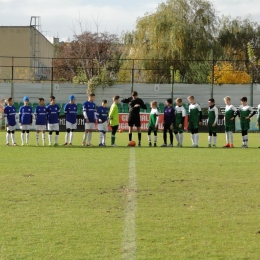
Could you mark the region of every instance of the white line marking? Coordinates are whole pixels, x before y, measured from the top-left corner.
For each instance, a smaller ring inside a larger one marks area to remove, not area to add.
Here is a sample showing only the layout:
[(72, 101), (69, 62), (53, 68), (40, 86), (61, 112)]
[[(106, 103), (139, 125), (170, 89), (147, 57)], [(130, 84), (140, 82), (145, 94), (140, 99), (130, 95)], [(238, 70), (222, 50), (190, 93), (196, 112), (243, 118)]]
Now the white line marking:
[(127, 259), (135, 260), (136, 258), (136, 243), (135, 220), (135, 214), (137, 206), (136, 194), (137, 190), (136, 178), (135, 157), (135, 150), (134, 148), (130, 148), (130, 153), (129, 172), (129, 176), (128, 185), (126, 189), (127, 199), (126, 203), (125, 216), (125, 222), (124, 235), (123, 246), (122, 259), (126, 260)]

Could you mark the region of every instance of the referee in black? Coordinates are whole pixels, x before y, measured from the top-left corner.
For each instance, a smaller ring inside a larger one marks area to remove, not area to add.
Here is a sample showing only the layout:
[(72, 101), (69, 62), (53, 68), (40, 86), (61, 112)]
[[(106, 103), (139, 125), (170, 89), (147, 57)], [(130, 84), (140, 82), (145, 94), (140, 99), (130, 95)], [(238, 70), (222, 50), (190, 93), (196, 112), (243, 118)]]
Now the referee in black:
[(140, 112), (140, 108), (147, 109), (147, 108), (142, 99), (138, 98), (138, 93), (135, 91), (133, 91), (131, 97), (122, 99), (121, 102), (129, 104), (130, 107), (129, 110), (128, 124), (129, 128), (129, 143), (132, 139), (132, 135), (133, 127), (134, 125), (137, 129), (138, 133), (138, 146), (141, 146), (141, 131)]

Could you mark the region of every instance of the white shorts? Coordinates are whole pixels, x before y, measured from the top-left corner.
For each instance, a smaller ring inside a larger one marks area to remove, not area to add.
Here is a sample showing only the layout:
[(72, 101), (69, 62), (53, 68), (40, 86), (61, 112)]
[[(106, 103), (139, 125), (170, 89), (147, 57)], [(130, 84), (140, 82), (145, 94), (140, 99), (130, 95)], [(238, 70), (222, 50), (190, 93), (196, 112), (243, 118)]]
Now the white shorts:
[(77, 129), (77, 124), (76, 123), (74, 124), (69, 123), (71, 122), (66, 121), (66, 129), (75, 129), (73, 130)]
[(22, 126), (21, 124), (20, 129), (23, 130), (27, 131), (31, 129), (31, 125), (25, 124), (23, 125)]
[(94, 130), (95, 128), (95, 123), (85, 123), (85, 130)]
[(59, 124), (57, 123), (55, 124), (48, 124), (48, 131), (59, 131)]
[(107, 122), (102, 123), (98, 124), (98, 129), (99, 131), (103, 131), (107, 132), (108, 130), (108, 126)]
[(15, 131), (16, 130), (16, 126), (10, 126), (10, 125), (5, 129), (8, 131)]
[(46, 129), (46, 125), (35, 125), (35, 130), (38, 131), (45, 131)]

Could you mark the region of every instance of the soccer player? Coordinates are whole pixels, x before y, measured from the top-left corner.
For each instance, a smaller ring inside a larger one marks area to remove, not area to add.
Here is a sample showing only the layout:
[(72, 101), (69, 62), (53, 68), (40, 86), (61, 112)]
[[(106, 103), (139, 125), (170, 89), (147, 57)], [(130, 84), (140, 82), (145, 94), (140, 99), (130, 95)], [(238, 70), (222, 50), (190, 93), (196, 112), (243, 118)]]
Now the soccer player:
[(17, 146), (16, 141), (15, 143), (15, 138), (16, 120), (16, 110), (14, 106), (13, 105), (13, 101), (11, 97), (10, 96), (7, 100), (7, 105), (4, 109), (4, 113), (6, 129), (7, 133), (6, 134), (6, 146), (9, 146), (9, 141), (11, 135), (12, 144), (13, 146)]
[(115, 96), (114, 95), (113, 100), (114, 101), (110, 108), (109, 113), (109, 122), (112, 129), (111, 140), (111, 146), (116, 147), (118, 146), (115, 143), (115, 136), (118, 129), (119, 123), (119, 116), (117, 104), (119, 103), (119, 96)]
[(42, 142), (44, 147), (45, 145), (45, 136), (47, 119), (46, 116), (46, 108), (44, 105), (44, 100), (43, 98), (39, 98), (38, 100), (38, 104), (39, 104), (35, 109), (34, 113), (36, 121), (35, 123), (36, 127), (36, 146), (40, 145), (39, 144), (39, 134), (42, 130)]
[(25, 142), (28, 147), (29, 138), (29, 134), (32, 123), (32, 117), (33, 119), (32, 112), (33, 114), (32, 108), (33, 107), (29, 106), (29, 98), (26, 96), (23, 98), (24, 106), (20, 107), (19, 112), (19, 117), (20, 127), (22, 131), (21, 136), (22, 146), (24, 146), (24, 135), (26, 131), (26, 137)]
[[(218, 113), (218, 109), (215, 104), (215, 100), (212, 98), (208, 100), (209, 107), (208, 110), (208, 130), (209, 134), (208, 139), (208, 147), (216, 147), (217, 135), (217, 129)], [(213, 146), (212, 143), (212, 134), (213, 136)]]
[(247, 97), (243, 97), (239, 100), (241, 100), (241, 104), (239, 108), (239, 112), (238, 115), (240, 118), (241, 129), (242, 137), (242, 144), (241, 148), (248, 148), (248, 131), (250, 128), (250, 118), (257, 113), (253, 110), (253, 108), (248, 105), (247, 104)]
[(166, 147), (167, 145), (167, 131), (169, 131), (170, 139), (170, 145), (169, 143), (168, 147), (173, 147), (173, 133), (175, 121), (175, 110), (173, 106), (172, 105), (172, 99), (170, 98), (166, 100), (166, 105), (164, 109), (164, 120), (163, 124), (164, 128), (163, 131), (163, 135), (164, 143), (160, 146), (162, 147)]
[(225, 110), (225, 114), (224, 119), (225, 125), (226, 143), (223, 147), (226, 148), (234, 148), (233, 139), (233, 133), (235, 130), (235, 117), (238, 115), (237, 110), (231, 103), (231, 98), (228, 96), (227, 96), (223, 98), (226, 105)]
[(92, 132), (95, 128), (95, 124), (97, 123), (96, 114), (96, 106), (94, 102), (95, 98), (95, 94), (91, 93), (93, 94), (89, 94), (88, 99), (83, 105), (83, 114), (85, 121), (85, 133), (84, 133), (82, 146), (85, 146), (86, 144), (86, 140), (87, 136), (88, 138), (87, 146), (92, 146), (91, 142), (92, 136)]
[(194, 96), (190, 96), (187, 98), (190, 104), (189, 107), (189, 126), (191, 133), (192, 147), (198, 148), (199, 135), (198, 128), (202, 123), (202, 113), (201, 108), (199, 104), (195, 102), (195, 100)]
[(129, 143), (132, 139), (132, 135), (133, 127), (134, 125), (137, 129), (138, 135), (138, 146), (141, 146), (141, 131), (140, 112), (140, 108), (144, 109), (148, 109), (147, 108), (142, 99), (138, 98), (138, 93), (135, 91), (133, 91), (131, 97), (122, 99), (121, 102), (129, 104), (130, 107), (129, 112), (128, 122), (129, 130)]
[(150, 102), (151, 110), (148, 125), (148, 135), (149, 147), (153, 146), (152, 145), (151, 140), (151, 133), (153, 130), (154, 136), (154, 147), (158, 146), (157, 145), (157, 136), (158, 126), (159, 116), (159, 112), (157, 108), (157, 102), (155, 101)]
[(98, 125), (98, 129), (100, 133), (100, 139), (99, 146), (106, 146), (106, 133), (108, 130), (108, 124), (107, 119), (108, 121), (108, 115), (107, 100), (103, 100), (102, 103), (102, 105), (98, 107), (97, 114)]
[(58, 146), (59, 130), (59, 115), (60, 109), (59, 105), (56, 104), (56, 100), (54, 96), (51, 96), (50, 99), (50, 105), (48, 105), (46, 109), (47, 115), (48, 129), (49, 133), (48, 137), (49, 141), (49, 146), (53, 145), (52, 144), (52, 134), (54, 130), (56, 132), (54, 146)]
[(182, 99), (180, 98), (178, 98), (175, 100), (176, 104), (175, 110), (176, 116), (175, 120), (174, 133), (178, 142), (177, 147), (182, 147), (183, 140), (184, 124), (184, 120), (186, 115), (186, 111), (182, 104)]
[[(257, 108), (258, 112), (257, 117), (257, 124), (259, 128), (259, 140), (260, 138), (260, 103)], [(258, 147), (259, 149), (260, 147), (260, 146)]]
[(75, 104), (76, 100), (74, 95), (70, 95), (69, 98), (69, 103), (67, 103), (64, 107), (64, 111), (66, 119), (66, 126), (65, 143), (62, 145), (66, 146), (68, 143), (68, 137), (70, 134), (70, 140), (69, 145), (72, 146), (73, 136), (74, 138), (74, 132), (77, 128), (77, 117), (76, 119), (77, 113), (77, 105)]

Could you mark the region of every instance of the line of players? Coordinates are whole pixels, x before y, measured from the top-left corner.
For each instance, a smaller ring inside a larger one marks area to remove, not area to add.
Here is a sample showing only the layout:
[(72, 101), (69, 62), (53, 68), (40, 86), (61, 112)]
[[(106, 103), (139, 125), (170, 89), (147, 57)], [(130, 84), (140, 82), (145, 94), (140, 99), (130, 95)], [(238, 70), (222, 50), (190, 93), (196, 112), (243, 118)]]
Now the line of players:
[[(45, 107), (43, 98), (39, 98), (39, 105), (32, 112), (32, 108), (29, 104), (29, 99), (26, 95), (23, 99), (24, 105), (19, 110), (19, 122), (21, 130), (21, 137), (22, 145), (28, 145), (31, 125), (34, 117), (36, 121), (36, 145), (39, 146), (39, 133), (42, 132), (42, 142), (45, 146), (46, 123), (48, 130), (48, 137), (49, 145), (52, 145), (52, 135), (55, 131), (54, 146), (58, 146), (59, 130), (59, 113), (61, 108), (56, 103), (55, 97), (51, 96), (49, 105)], [(83, 114), (85, 121), (85, 130), (82, 145), (92, 146), (91, 142), (92, 138), (92, 133), (98, 123), (98, 129), (100, 133), (100, 139), (99, 146), (106, 146), (106, 133), (108, 130), (108, 121), (112, 129), (111, 138), (111, 146), (117, 146), (115, 143), (115, 137), (119, 124), (118, 104), (120, 97), (118, 96), (113, 97), (113, 103), (109, 111), (107, 107), (107, 101), (103, 100), (102, 104), (96, 111), (96, 106), (94, 102), (95, 94), (90, 94), (88, 100), (83, 105)], [(232, 105), (230, 97), (224, 97), (225, 105), (225, 127), (226, 141), (225, 148), (233, 148), (233, 133), (235, 130), (235, 117), (240, 116), (242, 139), (242, 148), (248, 148), (248, 131), (250, 127), (250, 119), (256, 112), (247, 103), (247, 97), (241, 98), (241, 105), (238, 109)], [(165, 109), (164, 107), (163, 136), (164, 142), (161, 147), (173, 147), (173, 132), (178, 143), (177, 146), (182, 147), (183, 142), (184, 122), (186, 111), (183, 106), (181, 98), (177, 98), (175, 107), (172, 106), (172, 99), (167, 99)], [(135, 90), (130, 98), (121, 99), (121, 102), (129, 104), (129, 115), (128, 119), (129, 131), (129, 143), (132, 139), (132, 133), (134, 125), (137, 129), (138, 135), (138, 146), (141, 146), (141, 133), (140, 108), (146, 109), (147, 108), (142, 99), (138, 98), (138, 94)], [(188, 96), (188, 100), (190, 104), (188, 121), (191, 134), (192, 147), (198, 147), (199, 137), (198, 129), (202, 122), (202, 113), (200, 105), (196, 103), (193, 96)], [(77, 107), (75, 96), (71, 95), (68, 102), (64, 108), (66, 119), (66, 130), (64, 146), (68, 145), (72, 146), (74, 132), (77, 127), (76, 121)], [(6, 137), (6, 145), (9, 146), (10, 136), (12, 141), (12, 145), (16, 147), (15, 136), (16, 121), (15, 117), (16, 113), (12, 98), (7, 98), (7, 105), (4, 110), (4, 114), (7, 132)], [(209, 99), (208, 118), (208, 147), (216, 147), (217, 137), (217, 131), (218, 109), (215, 104), (214, 99)], [(157, 146), (157, 139), (159, 112), (157, 108), (157, 101), (150, 102), (151, 110), (148, 126), (148, 138), (149, 146), (152, 146), (151, 133), (154, 132), (154, 146)], [(170, 141), (167, 146), (167, 132), (169, 132)], [(260, 110), (260, 104), (257, 109)]]

